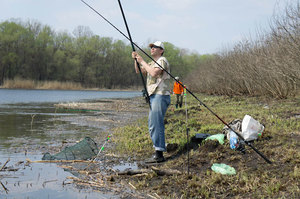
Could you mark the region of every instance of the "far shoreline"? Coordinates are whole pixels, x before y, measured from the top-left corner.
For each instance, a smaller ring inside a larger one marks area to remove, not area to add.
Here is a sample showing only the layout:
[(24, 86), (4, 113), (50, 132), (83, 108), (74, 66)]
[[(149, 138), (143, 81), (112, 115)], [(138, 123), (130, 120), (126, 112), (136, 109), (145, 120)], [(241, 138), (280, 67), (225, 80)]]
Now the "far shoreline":
[(86, 87), (79, 83), (68, 81), (63, 82), (59, 81), (40, 81), (30, 80), (19, 78), (15, 78), (10, 80), (11, 79), (4, 80), (3, 84), (0, 87), (0, 89), (9, 89), (30, 90), (67, 90), (88, 91), (137, 91), (141, 91), (143, 87), (139, 86), (130, 86), (126, 88), (104, 88), (90, 87)]
[(69, 91), (121, 91), (119, 92), (126, 91), (140, 91), (143, 89), (129, 89), (131, 88), (125, 89), (115, 89), (99, 88), (91, 88), (75, 89), (58, 89), (52, 88), (54, 89), (48, 88), (49, 89), (37, 88), (5, 88), (0, 86), (0, 89), (15, 90), (60, 90), (64, 91), (62, 90)]

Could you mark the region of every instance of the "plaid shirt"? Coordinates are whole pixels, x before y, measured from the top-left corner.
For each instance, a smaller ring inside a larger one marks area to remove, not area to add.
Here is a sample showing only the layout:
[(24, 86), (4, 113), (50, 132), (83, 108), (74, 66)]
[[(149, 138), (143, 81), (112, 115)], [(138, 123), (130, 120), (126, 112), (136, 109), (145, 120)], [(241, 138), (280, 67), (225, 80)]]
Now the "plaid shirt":
[[(147, 88), (149, 95), (149, 96), (153, 94), (168, 95), (170, 95), (170, 86), (171, 82), (170, 77), (164, 70), (158, 77), (152, 77), (148, 72), (147, 77)], [(159, 65), (160, 63), (160, 66), (158, 65), (153, 61), (152, 60), (149, 64), (150, 67), (155, 68), (160, 68), (162, 71), (161, 67), (163, 68), (170, 73), (170, 67), (168, 62), (166, 58), (165, 57), (161, 57), (156, 61)]]

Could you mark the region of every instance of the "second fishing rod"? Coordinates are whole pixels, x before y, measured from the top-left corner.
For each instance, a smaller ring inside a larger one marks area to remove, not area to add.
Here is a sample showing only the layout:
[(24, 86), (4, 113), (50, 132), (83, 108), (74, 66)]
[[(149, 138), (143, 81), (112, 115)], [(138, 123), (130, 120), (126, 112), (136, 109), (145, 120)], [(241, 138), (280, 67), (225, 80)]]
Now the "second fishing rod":
[[(149, 92), (148, 94), (146, 83), (143, 76), (141, 68), (136, 58), (135, 57), (135, 61), (137, 65), (137, 67), (141, 76), (142, 81), (144, 88), (144, 89), (146, 96), (146, 101), (149, 105), (150, 109), (151, 109), (150, 99)], [(129, 29), (125, 15), (121, 4), (120, 0), (118, 0), (119, 5), (123, 18), (127, 31), (129, 38), (132, 48), (133, 52), (135, 52), (136, 51), (134, 45)]]
[[(251, 142), (246, 141), (242, 135), (234, 130), (230, 125), (221, 118), (211, 109), (205, 104), (191, 91), (187, 88), (186, 87), (186, 91), (190, 94), (203, 106), (217, 118), (226, 126), (232, 131), (237, 134), (238, 137), (245, 142), (245, 144), (249, 146), (251, 148), (268, 163), (270, 164), (273, 163), (258, 150), (253, 146)], [(166, 70), (158, 63), (147, 53), (135, 43), (132, 40), (130, 36), (130, 38), (126, 35), (108, 20), (96, 10), (91, 6), (83, 0), (80, 0), (91, 9), (98, 15), (108, 23), (114, 28), (128, 40), (130, 41), (133, 48), (134, 50), (134, 46), (136, 47), (155, 63), (165, 72), (171, 77), (178, 83), (182, 86), (184, 87), (183, 83), (182, 83), (174, 77), (171, 73)], [(123, 15), (124, 20), (125, 20), (125, 16)], [(121, 3), (120, 5), (119, 3), (120, 7), (121, 7)], [(118, 0), (119, 2), (120, 3), (120, 0)]]

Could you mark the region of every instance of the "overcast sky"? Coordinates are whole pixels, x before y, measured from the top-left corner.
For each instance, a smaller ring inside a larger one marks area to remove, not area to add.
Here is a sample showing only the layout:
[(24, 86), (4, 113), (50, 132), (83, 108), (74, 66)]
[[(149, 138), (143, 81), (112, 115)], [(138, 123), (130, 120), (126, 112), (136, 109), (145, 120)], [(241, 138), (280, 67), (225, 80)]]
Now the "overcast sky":
[[(270, 20), (275, 10), (283, 10), (286, 4), (293, 0), (121, 0), (122, 4), (133, 40), (140, 46), (145, 46), (148, 42), (158, 40), (169, 42), (180, 48), (183, 48), (203, 54), (220, 52), (224, 47), (229, 47), (239, 41), (246, 37), (255, 36), (258, 28), (263, 29), (268, 28)], [(44, 25), (48, 25), (57, 32), (64, 31), (72, 33), (75, 28), (79, 26), (86, 26), (90, 28), (93, 33), (103, 37), (111, 37), (115, 39), (120, 39), (127, 42), (127, 40), (94, 12), (79, 0), (0, 0), (0, 22), (14, 18), (20, 19), (23, 21), (34, 20)], [(113, 24), (126, 34), (126, 30), (117, 0), (84, 0), (105, 17)]]

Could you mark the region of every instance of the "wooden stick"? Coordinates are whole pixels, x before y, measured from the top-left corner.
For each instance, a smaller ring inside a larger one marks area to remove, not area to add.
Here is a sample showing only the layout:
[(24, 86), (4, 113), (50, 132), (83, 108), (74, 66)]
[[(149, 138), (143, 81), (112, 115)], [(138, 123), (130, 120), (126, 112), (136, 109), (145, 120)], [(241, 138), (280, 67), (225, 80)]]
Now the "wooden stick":
[(162, 170), (157, 168), (153, 166), (150, 168), (156, 173), (159, 175), (170, 175), (181, 174), (183, 173), (177, 170), (170, 169), (166, 169)]
[(152, 170), (148, 169), (141, 169), (137, 170), (129, 170), (116, 173), (119, 175), (135, 175), (139, 174), (148, 173), (152, 172)]
[(146, 174), (154, 172), (159, 175), (163, 176), (164, 175), (170, 175), (181, 174), (183, 173), (177, 170), (169, 169), (160, 169), (156, 167), (152, 166), (151, 169), (145, 169), (133, 170), (129, 170), (116, 173), (119, 175), (135, 175)]
[(5, 187), (1, 181), (0, 182), (0, 183), (5, 191), (6, 193), (7, 195), (9, 191), (6, 187)]
[(103, 181), (102, 183), (99, 183), (92, 181), (83, 180), (79, 178), (70, 176), (66, 178), (69, 179), (73, 180), (74, 183), (81, 185), (88, 186), (101, 187), (105, 186), (104, 185)]
[(148, 196), (154, 199), (158, 199), (157, 198), (149, 194), (147, 194)]
[(77, 162), (88, 163), (92, 161), (84, 160), (43, 160), (31, 161), (30, 159), (26, 159), (27, 162), (32, 163), (73, 163)]
[(129, 185), (134, 189), (136, 189), (136, 187), (129, 182)]
[(162, 198), (156, 193), (153, 194), (160, 199)]
[(1, 171), (5, 168), (6, 164), (10, 161), (10, 158), (7, 159), (7, 160), (1, 168), (0, 171)]

